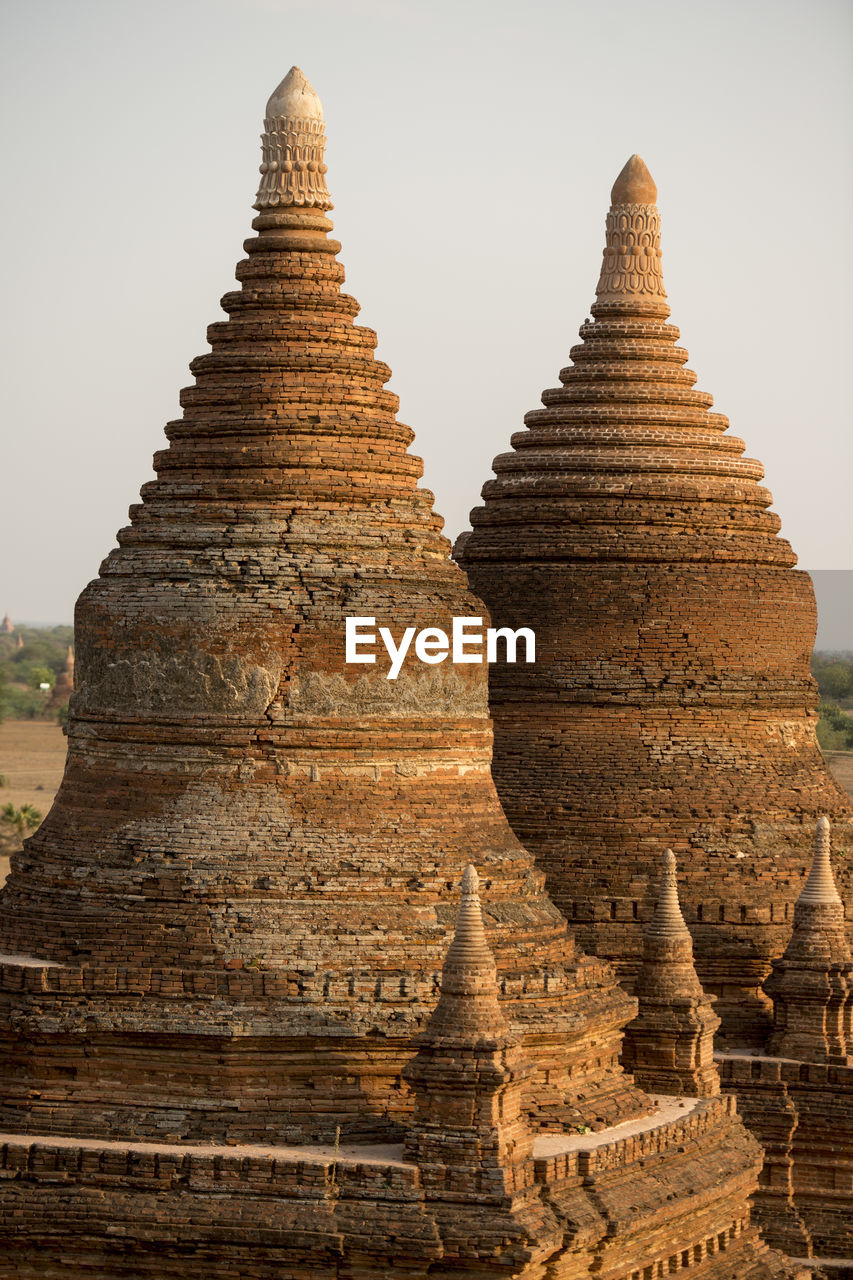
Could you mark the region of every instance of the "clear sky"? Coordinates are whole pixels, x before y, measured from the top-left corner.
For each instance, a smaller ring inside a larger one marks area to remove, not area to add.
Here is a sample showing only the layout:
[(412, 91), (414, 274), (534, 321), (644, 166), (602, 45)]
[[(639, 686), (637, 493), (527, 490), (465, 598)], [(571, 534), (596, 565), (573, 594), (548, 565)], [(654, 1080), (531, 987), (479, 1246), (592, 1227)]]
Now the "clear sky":
[(853, 568), (853, 454), (850, 401), (853, 275), (849, 225), (853, 200), (853, 8), (843, 0), (428, 0), (7, 0), (2, 4), (3, 268), (0, 502), (0, 609), (23, 621), (70, 621), (74, 600), (111, 546), (150, 468), (197, 355), (250, 232), (264, 102), (292, 64), (300, 65), (319, 93), (327, 118), (329, 181), (348, 284), (394, 373), (393, 383), (451, 538), (463, 527), (496, 455), (557, 376), (595, 294), (610, 185), (632, 151), (641, 153), (660, 188), (665, 286), (697, 379), (764, 467), (785, 532), (808, 570)]

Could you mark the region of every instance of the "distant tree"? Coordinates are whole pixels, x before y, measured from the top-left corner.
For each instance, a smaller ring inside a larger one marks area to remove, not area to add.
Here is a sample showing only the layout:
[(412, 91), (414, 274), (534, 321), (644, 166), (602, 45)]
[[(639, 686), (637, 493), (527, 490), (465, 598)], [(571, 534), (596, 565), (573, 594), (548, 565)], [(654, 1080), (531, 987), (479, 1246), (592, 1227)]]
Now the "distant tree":
[(853, 690), (853, 668), (848, 664), (839, 661), (824, 666), (818, 679), (820, 693), (833, 698), (843, 698)]
[(853, 750), (853, 716), (848, 715), (839, 707), (832, 703), (821, 703), (817, 731), (818, 740), (822, 748), (826, 750)]
[(29, 689), (10, 683), (6, 690), (4, 707), (6, 719), (33, 719), (43, 715), (47, 694), (37, 689)]
[(846, 654), (830, 654), (818, 652), (813, 655), (811, 667), (813, 676), (817, 680), (820, 691), (823, 696), (835, 698), (844, 698), (853, 692), (853, 656)]
[(14, 827), (21, 838), (27, 830), (35, 830), (40, 824), (42, 820), (42, 814), (32, 805), (24, 805), (17, 809), (10, 801), (0, 809), (0, 818), (4, 823)]

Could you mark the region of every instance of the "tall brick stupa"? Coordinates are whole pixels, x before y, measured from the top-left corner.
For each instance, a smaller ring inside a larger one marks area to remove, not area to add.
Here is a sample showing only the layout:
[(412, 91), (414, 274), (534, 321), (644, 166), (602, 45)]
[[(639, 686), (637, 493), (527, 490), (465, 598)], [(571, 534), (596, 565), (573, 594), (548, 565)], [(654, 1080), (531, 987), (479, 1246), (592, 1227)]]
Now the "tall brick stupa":
[[(504, 818), (490, 774), (491, 731), (483, 666), (425, 665), (411, 652), (395, 680), (383, 655), (372, 664), (346, 664), (345, 618), (372, 617), (398, 637), (409, 626), (451, 628), (451, 618), (483, 612), (449, 553), (429, 492), (417, 487), (423, 464), (407, 452), (414, 433), (395, 418), (398, 398), (383, 388), (391, 371), (374, 356), (376, 334), (354, 323), (359, 304), (342, 292), (323, 161), (325, 128), (317, 94), (295, 69), (267, 104), (255, 232), (236, 271), (241, 288), (222, 299), (228, 319), (208, 327), (211, 351), (192, 362), (196, 384), (182, 393), (183, 418), (168, 425), (169, 447), (155, 455), (156, 474), (75, 611), (76, 664), (65, 775), (53, 809), (13, 868), (0, 904), (0, 950), (42, 963), (51, 999), (19, 1012), (25, 1073), (4, 1091), (5, 1115), (63, 1133), (96, 1125), (125, 1134), (238, 1139), (275, 1131), (292, 1141), (391, 1135), (408, 1102), (399, 1080), (409, 1041), (432, 1007), (455, 906), (458, 871), (473, 860), (481, 872), (494, 949), (514, 1015), (536, 1041), (542, 1112), (591, 1124), (621, 1108), (646, 1109), (617, 1067), (618, 1035), (632, 1008), (605, 965), (578, 957), (564, 921)], [(568, 1033), (579, 1021), (595, 1029), (596, 1051), (587, 1053)], [(55, 1083), (57, 1057), (76, 1077), (64, 1090)], [(234, 1101), (245, 1072), (256, 1078), (251, 1097)], [(33, 1091), (51, 1080), (48, 1104)]]
[[(682, 900), (703, 988), (717, 996), (724, 1036), (756, 1046), (771, 1027), (771, 1008), (760, 986), (791, 935), (793, 902), (808, 872), (813, 825), (821, 813), (833, 814), (841, 846), (851, 844), (850, 803), (827, 770), (815, 738), (816, 690), (808, 668), (817, 624), (812, 584), (780, 532), (760, 463), (750, 459), (707, 393), (698, 390), (670, 314), (662, 277), (657, 189), (642, 159), (632, 156), (613, 185), (598, 293), (557, 389), (547, 390), (494, 468), (455, 554), (497, 625), (529, 626), (537, 633), (537, 663), (491, 668), (490, 702), (495, 722), (494, 777), (512, 827), (546, 873), (551, 893), (585, 947), (612, 959), (630, 980), (641, 960), (643, 920), (651, 914), (656, 862), (662, 845), (671, 846), (683, 871)], [(849, 860), (839, 878), (848, 902), (853, 883)]]
[(371, 617), (399, 638), (405, 627), (450, 627), (450, 618), (484, 613), (449, 553), (403, 424), (371, 331), (355, 325), (327, 215), (323, 116), (315, 91), (294, 67), (267, 104), (257, 216), (223, 321), (209, 328), (210, 352), (192, 363), (196, 380), (118, 545), (78, 601), (67, 769), (52, 812), (16, 858), (0, 906), (0, 1253), (18, 1278), (329, 1280), (449, 1276), (627, 1280), (693, 1265), (704, 1280), (761, 1280), (799, 1274), (761, 1244), (747, 1205), (762, 1159), (729, 1097), (649, 1098), (618, 1065), (623, 1027), (637, 1009), (605, 963), (579, 954), (533, 863), (505, 821), (490, 774), (491, 729), (484, 667), (407, 661), (394, 681), (387, 661), (358, 666), (345, 663), (345, 618)]

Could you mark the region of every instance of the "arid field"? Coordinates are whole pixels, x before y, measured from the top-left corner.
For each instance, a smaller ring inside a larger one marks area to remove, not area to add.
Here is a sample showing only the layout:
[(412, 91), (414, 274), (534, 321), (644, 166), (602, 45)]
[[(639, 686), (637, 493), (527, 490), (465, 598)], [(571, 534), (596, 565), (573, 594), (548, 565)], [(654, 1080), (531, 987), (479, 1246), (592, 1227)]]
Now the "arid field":
[[(0, 807), (10, 803), (17, 809), (30, 804), (44, 816), (51, 806), (62, 777), (66, 750), (66, 740), (61, 728), (55, 723), (34, 720), (16, 721), (0, 722), (0, 774), (8, 780), (0, 789)], [(827, 751), (826, 758), (830, 769), (837, 780), (853, 797), (853, 751)], [(0, 883), (5, 880), (9, 866), (8, 853), (18, 845), (14, 830), (8, 827), (0, 836)]]
[[(7, 780), (0, 790), (0, 809), (11, 802), (16, 810), (26, 805), (32, 806), (44, 817), (50, 808), (62, 777), (66, 751), (66, 740), (62, 730), (57, 723), (33, 720), (19, 721), (10, 720), (0, 723), (0, 775)], [(4, 822), (0, 837), (0, 881), (4, 880), (8, 871), (8, 852), (20, 845), (13, 828)]]

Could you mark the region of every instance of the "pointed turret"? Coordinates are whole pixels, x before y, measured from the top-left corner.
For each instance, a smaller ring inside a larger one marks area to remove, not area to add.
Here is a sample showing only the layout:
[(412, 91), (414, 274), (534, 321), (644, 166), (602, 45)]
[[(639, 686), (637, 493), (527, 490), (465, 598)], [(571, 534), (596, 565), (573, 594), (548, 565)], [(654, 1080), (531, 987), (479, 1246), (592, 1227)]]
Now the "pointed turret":
[(508, 1036), (508, 1026), (499, 1006), (496, 964), (486, 939), (479, 893), (479, 878), (473, 865), (469, 865), (463, 874), (461, 900), (454, 936), (442, 969), (440, 1001), (429, 1020), (429, 1036), (476, 1042), (478, 1037), (494, 1039)]
[[(830, 911), (821, 913), (823, 918), (836, 920), (844, 916), (844, 906), (836, 886), (831, 864), (831, 826), (829, 818), (825, 815), (818, 820), (815, 837), (814, 854), (808, 877), (797, 901), (800, 917), (807, 919), (804, 907), (829, 907)], [(795, 906), (795, 929), (798, 914)]]
[(644, 930), (644, 937), (655, 943), (689, 944), (692, 956), (692, 943), (680, 906), (677, 883), (677, 862), (673, 851), (668, 849), (663, 853), (661, 877), (652, 920)]
[(816, 620), (813, 585), (782, 536), (760, 462), (750, 458), (707, 392), (699, 390), (669, 313), (661, 263), (661, 224), (655, 183), (642, 159), (631, 156), (613, 185), (596, 299), (566, 368), (511, 439), (512, 450), (501, 454), (454, 552), (497, 627), (534, 629), (538, 646), (535, 665), (496, 663), (490, 667), (490, 703), (495, 725), (493, 775), (513, 829), (546, 873), (550, 890), (586, 949), (611, 959), (630, 988), (642, 957), (641, 921), (650, 890), (648, 870), (663, 843), (676, 850), (686, 873), (682, 891), (703, 985), (716, 995), (728, 1042), (760, 1046), (769, 1030), (770, 1007), (760, 987), (772, 956), (780, 954), (788, 931), (784, 886), (803, 866), (804, 813), (830, 812), (850, 824), (851, 802), (827, 771), (814, 734), (815, 687), (808, 667)]
[(73, 648), (69, 645), (67, 649), (66, 660), (58, 676), (45, 707), (45, 713), (54, 713), (67, 705), (74, 689), (74, 661)]
[(694, 966), (691, 936), (683, 918), (678, 897), (675, 855), (667, 849), (662, 858), (660, 881), (652, 919), (644, 930), (644, 956), (635, 987), (639, 1004), (638, 1017), (627, 1027), (622, 1062), (634, 1075), (636, 1082), (649, 1092), (705, 1097), (719, 1093), (719, 1076), (713, 1060), (713, 1037), (720, 1020), (713, 1011), (711, 1000), (703, 991)]
[(461, 902), (454, 936), (443, 965), (439, 1000), (424, 1032), (412, 1041), (418, 1051), (403, 1072), (414, 1093), (414, 1115), (406, 1140), (407, 1155), (420, 1165), (425, 1184), (439, 1190), (468, 1182), (471, 1193), (500, 1195), (531, 1185), (533, 1137), (523, 1111), (523, 1084), (530, 1072), (517, 1035), (512, 1033), (499, 1007), (496, 965), (485, 936), (476, 869), (470, 864), (463, 873)]
[(825, 815), (818, 821), (811, 870), (794, 908), (793, 933), (781, 959), (773, 960), (773, 971), (764, 986), (774, 1005), (774, 1028), (769, 1044), (770, 1053), (806, 1061), (853, 1065), (853, 962), (846, 935), (844, 905), (836, 887), (831, 862), (830, 822)]

